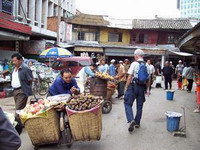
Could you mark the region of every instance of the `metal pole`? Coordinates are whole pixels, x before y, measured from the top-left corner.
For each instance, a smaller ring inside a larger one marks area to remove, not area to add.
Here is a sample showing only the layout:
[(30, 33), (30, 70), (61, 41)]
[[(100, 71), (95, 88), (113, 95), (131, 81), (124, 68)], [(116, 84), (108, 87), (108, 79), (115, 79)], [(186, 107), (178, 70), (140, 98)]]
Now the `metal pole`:
[(58, 11), (57, 24), (57, 45), (61, 44), (60, 43), (60, 32), (59, 28), (61, 20), (61, 0), (58, 0)]

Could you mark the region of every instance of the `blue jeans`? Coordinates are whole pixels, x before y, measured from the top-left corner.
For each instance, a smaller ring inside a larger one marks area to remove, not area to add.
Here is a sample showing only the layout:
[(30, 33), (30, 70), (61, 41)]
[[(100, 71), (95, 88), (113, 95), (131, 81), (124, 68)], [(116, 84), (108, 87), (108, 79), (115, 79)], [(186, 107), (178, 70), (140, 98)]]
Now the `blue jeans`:
[[(133, 84), (130, 84), (126, 92), (125, 93), (124, 100), (124, 104), (126, 116), (128, 122), (131, 122), (133, 119), (136, 123), (136, 124), (140, 125), (140, 121), (142, 116), (143, 103), (145, 102), (145, 87), (143, 86), (138, 85), (135, 83), (131, 83)], [(136, 98), (136, 104), (137, 110), (135, 118), (134, 118), (132, 106), (135, 100)]]

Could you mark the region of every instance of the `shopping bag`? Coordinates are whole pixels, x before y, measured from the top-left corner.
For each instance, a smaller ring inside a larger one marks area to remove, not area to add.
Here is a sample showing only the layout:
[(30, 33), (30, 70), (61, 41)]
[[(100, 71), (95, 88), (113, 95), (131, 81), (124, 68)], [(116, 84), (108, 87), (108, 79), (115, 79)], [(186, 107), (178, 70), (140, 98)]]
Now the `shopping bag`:
[(156, 76), (156, 84), (163, 82), (162, 81), (162, 77), (160, 76)]

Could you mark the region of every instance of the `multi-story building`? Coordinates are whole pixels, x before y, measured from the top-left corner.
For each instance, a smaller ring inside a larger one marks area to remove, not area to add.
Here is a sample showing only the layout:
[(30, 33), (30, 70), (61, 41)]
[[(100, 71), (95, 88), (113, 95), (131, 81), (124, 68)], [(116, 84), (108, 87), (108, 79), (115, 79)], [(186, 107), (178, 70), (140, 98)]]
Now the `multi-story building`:
[[(66, 18), (74, 15), (76, 12), (75, 0), (0, 0), (0, 9), (1, 7), (4, 9), (9, 9), (9, 16), (10, 14), (12, 17), (14, 22), (15, 22), (29, 26), (32, 28), (32, 33), (29, 40), (20, 43), (21, 47), (20, 49), (22, 54), (38, 54), (43, 50), (44, 50), (46, 46), (47, 40), (53, 40), (52, 43), (55, 43), (57, 36), (57, 31), (53, 31), (49, 30), (49, 26), (52, 25), (47, 21), (52, 18), (50, 17), (54, 17), (58, 16), (58, 10), (60, 10), (60, 13), (62, 17)], [(63, 29), (64, 31), (60, 28), (61, 38), (65, 29)], [(8, 13), (8, 12), (3, 11), (4, 14), (8, 14)]]
[(177, 0), (177, 7), (180, 11), (181, 17), (186, 18), (192, 17), (193, 18), (199, 18), (200, 20), (200, 0)]
[[(0, 60), (9, 59), (10, 59), (10, 56), (17, 51), (19, 51), (21, 47), (22, 43), (22, 41), (29, 40), (32, 33), (31, 28), (30, 26), (15, 21), (15, 17), (13, 15), (13, 0), (0, 0), (0, 51), (1, 55), (0, 56)], [(1, 64), (1, 60), (0, 62)]]
[[(154, 19), (134, 19), (133, 22), (133, 26), (131, 44), (136, 47), (139, 47), (144, 50), (146, 54), (150, 55), (149, 59), (150, 58), (156, 61), (162, 58), (162, 64), (164, 64), (164, 60), (171, 60), (177, 63), (180, 58), (182, 59), (186, 59), (184, 54), (182, 53), (176, 53), (179, 51), (176, 45), (179, 38), (190, 29), (192, 28), (192, 24), (191, 24), (189, 19), (180, 19), (176, 18), (174, 19), (160, 18), (156, 18)], [(176, 56), (179, 55), (179, 57)]]
[(89, 56), (100, 54), (104, 55), (107, 60), (114, 59), (122, 60), (126, 58), (133, 59), (134, 50), (138, 48), (143, 49), (147, 55), (154, 60), (158, 59), (162, 59), (163, 64), (166, 59), (174, 60), (176, 62), (178, 58), (177, 55), (182, 54), (177, 52), (178, 48), (175, 46), (178, 39), (180, 37), (187, 31), (192, 28), (192, 24), (191, 24), (189, 19), (166, 19), (162, 18), (148, 19), (140, 19), (126, 20), (112, 19), (106, 16), (96, 15), (80, 14), (66, 20), (68, 24), (72, 24), (72, 42), (68, 41), (69, 45), (74, 45), (74, 54), (78, 55), (83, 52), (88, 52)]

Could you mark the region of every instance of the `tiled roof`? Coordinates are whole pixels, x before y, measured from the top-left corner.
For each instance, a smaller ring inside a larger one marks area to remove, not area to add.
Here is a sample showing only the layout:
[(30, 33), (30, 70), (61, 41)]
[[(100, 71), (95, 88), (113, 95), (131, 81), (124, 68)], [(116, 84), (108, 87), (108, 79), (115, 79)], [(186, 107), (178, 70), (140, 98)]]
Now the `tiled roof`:
[(73, 24), (84, 25), (99, 26), (105, 26), (109, 25), (109, 22), (105, 20), (103, 15), (96, 15), (84, 14), (80, 14), (69, 18), (68, 20), (67, 18), (67, 22)]
[(164, 19), (159, 18), (155, 19), (133, 19), (133, 29), (191, 29), (192, 27), (192, 26), (189, 19)]

